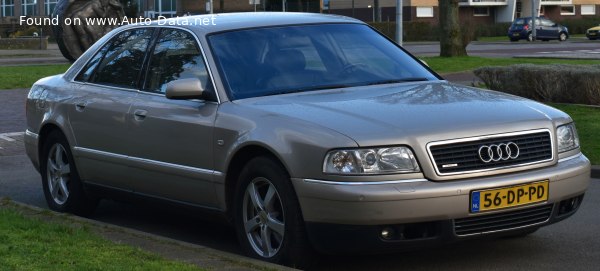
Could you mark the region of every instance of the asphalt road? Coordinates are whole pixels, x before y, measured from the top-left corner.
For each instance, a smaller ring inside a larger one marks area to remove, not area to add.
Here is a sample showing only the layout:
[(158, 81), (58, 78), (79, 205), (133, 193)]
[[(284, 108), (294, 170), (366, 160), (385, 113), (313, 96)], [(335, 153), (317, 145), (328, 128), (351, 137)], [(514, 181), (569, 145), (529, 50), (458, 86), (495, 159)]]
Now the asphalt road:
[[(439, 248), (406, 253), (360, 256), (324, 256), (316, 270), (430, 270), (434, 269), (453, 270), (486, 270), (490, 269), (515, 270), (596, 270), (600, 263), (600, 217), (597, 212), (600, 201), (600, 180), (593, 180), (579, 212), (569, 219), (560, 223), (543, 228), (534, 234), (524, 238), (491, 240), (463, 243)], [(175, 212), (171, 209), (156, 209), (148, 206), (108, 201), (102, 201), (97, 211), (91, 218), (101, 221), (153, 233), (167, 237), (235, 253), (241, 253), (232, 229), (219, 223), (194, 215)], [(41, 178), (32, 166), (23, 151), (22, 134), (0, 135), (0, 197), (7, 196), (17, 201), (47, 208), (41, 188)], [(22, 118), (24, 90), (19, 91), (0, 91), (0, 128), (5, 129), (14, 129), (11, 132), (24, 130), (23, 123), (14, 119)]]

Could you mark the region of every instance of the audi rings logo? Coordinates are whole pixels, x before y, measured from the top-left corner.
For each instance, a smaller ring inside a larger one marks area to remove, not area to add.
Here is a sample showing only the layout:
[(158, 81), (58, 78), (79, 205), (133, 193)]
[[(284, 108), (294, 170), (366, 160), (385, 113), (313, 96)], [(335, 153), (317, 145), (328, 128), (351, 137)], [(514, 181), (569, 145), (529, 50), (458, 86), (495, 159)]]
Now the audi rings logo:
[(479, 157), (483, 163), (487, 163), (492, 162), (497, 162), (502, 160), (506, 160), (515, 159), (519, 156), (519, 148), (517, 144), (513, 142), (507, 142), (509, 143), (504, 143), (488, 145), (484, 145), (480, 147), (478, 151)]

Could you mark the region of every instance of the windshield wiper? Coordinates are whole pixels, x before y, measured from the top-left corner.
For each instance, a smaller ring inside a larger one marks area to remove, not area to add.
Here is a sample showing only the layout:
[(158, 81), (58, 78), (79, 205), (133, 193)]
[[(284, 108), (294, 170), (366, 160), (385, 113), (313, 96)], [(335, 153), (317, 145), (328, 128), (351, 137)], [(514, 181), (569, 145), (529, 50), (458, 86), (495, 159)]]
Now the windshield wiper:
[(389, 84), (398, 83), (409, 82), (428, 81), (429, 81), (429, 79), (424, 77), (409, 77), (405, 78), (397, 79), (384, 80), (372, 82), (367, 84), (368, 85), (372, 85)]

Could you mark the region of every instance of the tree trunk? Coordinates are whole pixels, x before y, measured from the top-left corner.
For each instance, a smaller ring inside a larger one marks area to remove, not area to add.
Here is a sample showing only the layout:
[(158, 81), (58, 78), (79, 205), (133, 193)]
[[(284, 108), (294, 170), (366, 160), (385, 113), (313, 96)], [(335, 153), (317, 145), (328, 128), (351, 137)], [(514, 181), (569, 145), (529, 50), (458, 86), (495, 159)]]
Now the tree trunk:
[(440, 56), (444, 57), (463, 56), (467, 56), (466, 45), (463, 40), (459, 23), (459, 5), (458, 7), (459, 0), (438, 0), (439, 6), (439, 24), (441, 32), (440, 33)]
[(225, 12), (224, 7), (224, 2), (225, 2), (224, 0), (220, 0), (219, 3), (220, 7), (219, 5), (220, 9), (219, 8), (220, 12), (221, 13)]
[(380, 22), (381, 20), (380, 15), (381, 17), (380, 11), (379, 13), (380, 5), (379, 0), (373, 0), (373, 7), (375, 16), (374, 21), (376, 22)]

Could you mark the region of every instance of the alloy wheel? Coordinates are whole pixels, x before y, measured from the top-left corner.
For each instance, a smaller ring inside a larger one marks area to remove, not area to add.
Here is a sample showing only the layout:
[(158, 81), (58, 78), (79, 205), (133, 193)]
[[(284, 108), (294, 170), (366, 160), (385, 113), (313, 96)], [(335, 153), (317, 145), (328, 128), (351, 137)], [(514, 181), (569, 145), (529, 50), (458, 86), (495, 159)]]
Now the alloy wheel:
[(276, 255), (282, 247), (285, 233), (285, 215), (281, 199), (275, 186), (267, 179), (263, 177), (257, 177), (249, 183), (244, 194), (243, 205), (243, 220), (245, 232), (251, 246), (256, 253), (262, 257), (266, 258), (270, 258)]
[(69, 197), (70, 192), (68, 186), (70, 179), (70, 167), (67, 156), (67, 152), (61, 144), (57, 143), (50, 148), (47, 163), (46, 171), (49, 191), (52, 198), (56, 204), (61, 205), (65, 204)]

